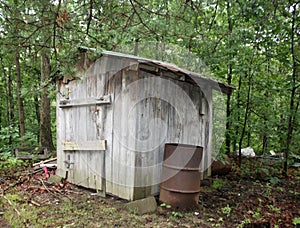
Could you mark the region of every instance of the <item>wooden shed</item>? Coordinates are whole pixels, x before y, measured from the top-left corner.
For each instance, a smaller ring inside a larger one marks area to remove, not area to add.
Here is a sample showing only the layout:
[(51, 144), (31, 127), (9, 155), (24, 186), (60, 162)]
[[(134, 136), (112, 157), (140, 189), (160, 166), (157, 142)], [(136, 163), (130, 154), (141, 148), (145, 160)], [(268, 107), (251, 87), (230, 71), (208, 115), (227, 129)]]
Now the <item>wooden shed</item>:
[(212, 89), (228, 94), (232, 92), (233, 87), (167, 63), (137, 57), (114, 52), (103, 51), (97, 61), (89, 62), (85, 57), (86, 53), (82, 52), (79, 77), (75, 78), (65, 77), (58, 82), (57, 107), (57, 174), (68, 179), (72, 183), (129, 200), (135, 200), (159, 193), (159, 186), (161, 179), (164, 148), (165, 143), (176, 143), (203, 146), (204, 154), (199, 170), (206, 175), (211, 175), (208, 167), (211, 163), (212, 133)]

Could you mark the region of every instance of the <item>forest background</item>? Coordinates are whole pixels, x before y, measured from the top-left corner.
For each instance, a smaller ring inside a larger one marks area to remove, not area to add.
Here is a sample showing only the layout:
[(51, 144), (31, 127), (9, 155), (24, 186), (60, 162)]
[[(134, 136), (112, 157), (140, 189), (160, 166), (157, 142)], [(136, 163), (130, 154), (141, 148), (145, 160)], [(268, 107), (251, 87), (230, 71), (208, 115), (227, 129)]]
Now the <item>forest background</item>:
[[(169, 46), (179, 53), (186, 50), (201, 60), (202, 71), (208, 76), (235, 86), (236, 90), (225, 99), (226, 125), (225, 139), (221, 149), (222, 154), (231, 154), (235, 151), (248, 146), (252, 147), (258, 155), (269, 154), (270, 150), (284, 154), (286, 170), (288, 162), (300, 157), (300, 115), (299, 111), (300, 91), (300, 1), (282, 0), (209, 0), (205, 1), (189, 0), (148, 0), (84, 0), (78, 1), (59, 0), (53, 1), (43, 0), (39, 1), (25, 0), (0, 0), (0, 159), (8, 159), (13, 157), (13, 148), (39, 146), (46, 147), (51, 150), (55, 150), (55, 134), (56, 130), (55, 109), (56, 86), (55, 79), (60, 76), (73, 74), (78, 56), (77, 46), (82, 46), (107, 50), (127, 52), (133, 54), (144, 45), (152, 43), (154, 48), (144, 48), (164, 62)], [(187, 68), (200, 67), (188, 65), (192, 62), (187, 56), (176, 61)]]

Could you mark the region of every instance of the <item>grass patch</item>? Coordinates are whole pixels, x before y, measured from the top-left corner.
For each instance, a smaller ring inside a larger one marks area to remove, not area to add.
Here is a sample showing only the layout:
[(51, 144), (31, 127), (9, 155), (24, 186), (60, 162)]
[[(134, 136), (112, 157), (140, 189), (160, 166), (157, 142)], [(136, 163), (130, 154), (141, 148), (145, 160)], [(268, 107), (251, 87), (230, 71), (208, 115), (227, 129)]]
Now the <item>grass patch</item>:
[(227, 180), (223, 179), (214, 179), (213, 181), (212, 188), (215, 189), (219, 189), (223, 187), (223, 186), (227, 184)]

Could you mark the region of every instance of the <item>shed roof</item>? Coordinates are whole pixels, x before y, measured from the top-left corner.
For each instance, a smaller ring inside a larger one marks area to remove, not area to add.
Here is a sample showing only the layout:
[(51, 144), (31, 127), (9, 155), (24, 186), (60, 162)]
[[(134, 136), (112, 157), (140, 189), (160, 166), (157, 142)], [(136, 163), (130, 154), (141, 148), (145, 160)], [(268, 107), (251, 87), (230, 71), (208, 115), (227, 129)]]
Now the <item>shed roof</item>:
[(102, 51), (101, 54), (103, 56), (112, 56), (131, 59), (143, 64), (143, 65), (147, 65), (151, 67), (155, 67), (161, 70), (173, 73), (175, 75), (179, 76), (180, 79), (182, 75), (187, 76), (185, 80), (190, 82), (191, 83), (203, 86), (207, 85), (212, 87), (214, 89), (223, 93), (227, 94), (231, 94), (235, 87), (211, 78), (205, 77), (203, 75), (184, 69), (172, 64), (155, 60), (153, 60), (136, 56), (121, 53), (109, 51)]

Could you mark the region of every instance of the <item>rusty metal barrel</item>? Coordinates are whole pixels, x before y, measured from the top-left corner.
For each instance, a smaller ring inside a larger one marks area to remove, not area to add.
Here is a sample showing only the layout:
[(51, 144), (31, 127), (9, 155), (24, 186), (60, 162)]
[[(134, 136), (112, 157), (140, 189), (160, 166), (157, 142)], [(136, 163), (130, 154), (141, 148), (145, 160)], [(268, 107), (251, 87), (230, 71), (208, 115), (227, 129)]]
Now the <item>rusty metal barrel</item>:
[(200, 177), (199, 168), (200, 164), (203, 154), (203, 147), (183, 144), (169, 143), (165, 144), (164, 157), (162, 173), (162, 181), (160, 187), (160, 195), (159, 199), (160, 201), (172, 206), (176, 210), (190, 210), (198, 207), (199, 196), (200, 188)]

